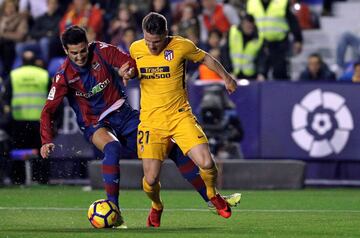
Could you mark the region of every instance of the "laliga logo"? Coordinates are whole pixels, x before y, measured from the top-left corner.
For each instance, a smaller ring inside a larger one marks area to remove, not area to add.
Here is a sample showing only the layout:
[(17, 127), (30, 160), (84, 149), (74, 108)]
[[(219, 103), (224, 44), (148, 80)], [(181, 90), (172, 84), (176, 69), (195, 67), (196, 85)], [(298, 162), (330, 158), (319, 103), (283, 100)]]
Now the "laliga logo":
[(319, 89), (316, 89), (307, 94), (301, 101), (300, 103), (294, 106), (292, 114), (292, 129), (293, 127), (292, 137), (298, 146), (304, 150), (309, 152), (310, 157), (324, 157), (334, 153), (338, 154), (343, 150), (348, 140), (351, 131), (354, 127), (352, 115), (345, 103), (345, 99), (336, 93), (327, 91), (323, 92)]

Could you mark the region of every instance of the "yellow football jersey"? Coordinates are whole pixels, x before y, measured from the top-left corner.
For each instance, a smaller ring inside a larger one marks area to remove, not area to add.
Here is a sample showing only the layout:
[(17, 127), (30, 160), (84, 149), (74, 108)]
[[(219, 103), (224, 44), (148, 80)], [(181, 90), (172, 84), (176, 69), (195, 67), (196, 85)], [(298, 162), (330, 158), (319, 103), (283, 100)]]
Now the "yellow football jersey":
[(141, 117), (145, 118), (144, 115), (149, 116), (155, 114), (160, 115), (163, 111), (167, 114), (172, 111), (175, 111), (184, 105), (188, 105), (190, 109), (187, 99), (185, 79), (185, 66), (186, 60), (191, 60), (195, 62), (201, 61), (205, 56), (205, 52), (195, 46), (193, 42), (179, 36), (171, 36), (168, 44), (159, 55), (152, 55), (149, 51), (144, 39), (135, 42), (131, 45), (130, 50), (131, 57), (136, 61), (140, 81), (141, 95)]

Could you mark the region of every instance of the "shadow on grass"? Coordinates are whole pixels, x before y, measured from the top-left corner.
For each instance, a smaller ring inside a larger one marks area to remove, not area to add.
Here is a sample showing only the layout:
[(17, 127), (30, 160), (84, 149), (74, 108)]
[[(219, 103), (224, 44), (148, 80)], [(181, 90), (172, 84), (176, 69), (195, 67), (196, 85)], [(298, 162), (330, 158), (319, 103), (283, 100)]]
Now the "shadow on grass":
[(205, 230), (214, 233), (222, 234), (226, 233), (226, 229), (218, 227), (191, 227), (183, 228), (185, 227), (175, 228), (168, 228), (164, 227), (158, 228), (136, 227), (137, 228), (119, 229), (105, 229), (83, 228), (53, 228), (55, 229), (47, 228), (49, 229), (40, 228), (36, 229), (36, 228), (23, 229), (19, 228), (7, 229), (1, 229), (1, 232), (18, 233), (54, 233), (52, 234), (61, 233), (87, 233), (91, 234), (96, 233), (114, 233), (118, 232), (125, 233), (172, 233), (176, 232), (187, 233), (203, 233)]

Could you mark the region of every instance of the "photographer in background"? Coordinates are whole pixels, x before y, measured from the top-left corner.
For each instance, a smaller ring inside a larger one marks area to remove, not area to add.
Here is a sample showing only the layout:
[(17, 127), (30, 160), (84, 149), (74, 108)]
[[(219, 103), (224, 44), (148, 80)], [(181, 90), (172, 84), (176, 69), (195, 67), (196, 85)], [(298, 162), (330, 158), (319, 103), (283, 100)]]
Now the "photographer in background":
[(204, 131), (208, 137), (211, 151), (217, 159), (242, 159), (243, 157), (241, 150), (240, 144), (244, 134), (240, 119), (238, 117), (235, 105), (229, 98), (225, 92), (222, 85), (211, 85), (204, 90), (203, 97), (200, 104), (200, 114), (199, 119)]

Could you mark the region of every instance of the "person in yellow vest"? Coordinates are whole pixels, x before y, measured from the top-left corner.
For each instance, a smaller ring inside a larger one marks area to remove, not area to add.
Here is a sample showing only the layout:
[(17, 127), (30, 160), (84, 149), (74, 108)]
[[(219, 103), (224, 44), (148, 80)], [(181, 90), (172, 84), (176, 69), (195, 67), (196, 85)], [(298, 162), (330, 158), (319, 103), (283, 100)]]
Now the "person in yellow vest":
[(258, 32), (255, 24), (255, 20), (253, 16), (247, 14), (242, 16), (240, 25), (235, 25), (231, 26), (230, 31), (228, 36), (228, 40), (225, 45), (223, 51), (223, 65), (225, 65), (227, 70), (231, 72), (235, 77), (239, 79), (244, 78), (246, 79), (263, 81), (265, 79), (264, 74), (265, 67), (263, 41), (258, 35)]
[[(49, 83), (49, 77), (48, 72), (35, 64), (36, 58), (33, 51), (25, 51), (22, 56), (23, 64), (21, 67), (15, 69), (10, 72), (10, 79), (8, 87), (8, 99), (10, 100), (11, 112), (11, 143), (12, 150), (21, 149), (40, 149), (41, 145), (40, 136), (40, 118), (41, 112), (47, 98)], [(38, 158), (33, 160), (33, 179), (43, 184), (48, 182), (49, 174), (49, 161)], [(13, 160), (10, 173), (10, 178), (14, 184), (21, 184), (25, 183), (25, 166), (24, 161), (18, 160)]]
[[(260, 36), (264, 39), (264, 43), (266, 55), (266, 73), (271, 69), (273, 73), (272, 74), (273, 79), (280, 80), (286, 80), (290, 79), (289, 72), (289, 63), (288, 56), (291, 54), (296, 55), (300, 53), (302, 49), (302, 34), (301, 29), (297, 20), (293, 13), (291, 12), (289, 0), (248, 0), (247, 2), (246, 9), (247, 13), (252, 15), (255, 17), (256, 23)], [(293, 48), (291, 53), (291, 45), (289, 41), (289, 33), (292, 33), (294, 39), (292, 43)]]

